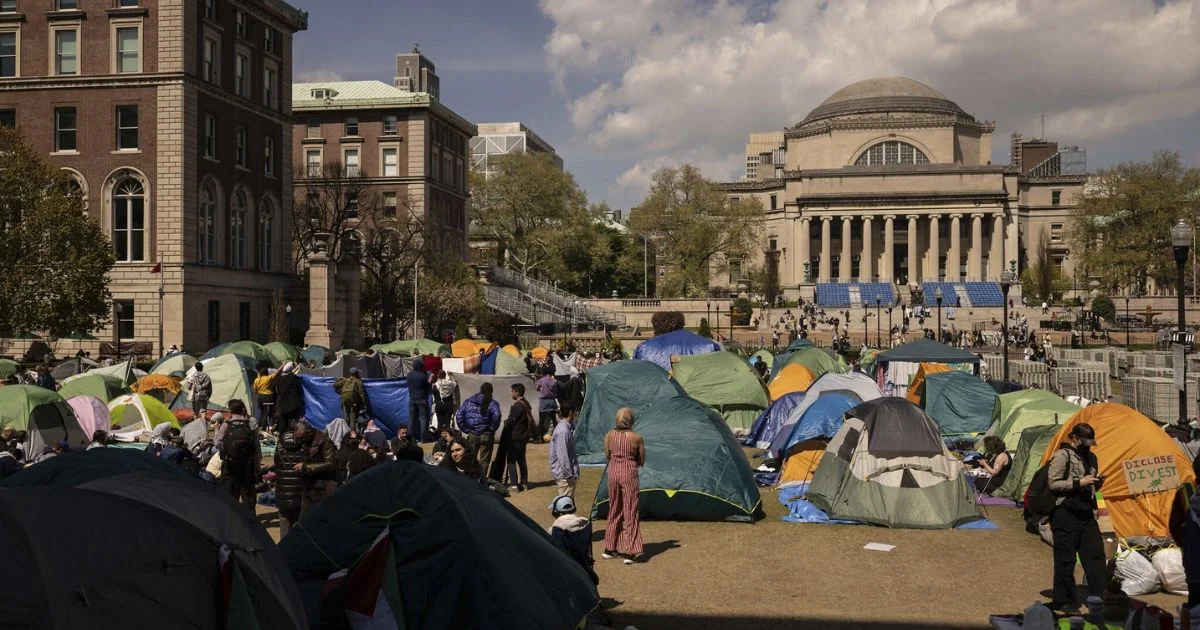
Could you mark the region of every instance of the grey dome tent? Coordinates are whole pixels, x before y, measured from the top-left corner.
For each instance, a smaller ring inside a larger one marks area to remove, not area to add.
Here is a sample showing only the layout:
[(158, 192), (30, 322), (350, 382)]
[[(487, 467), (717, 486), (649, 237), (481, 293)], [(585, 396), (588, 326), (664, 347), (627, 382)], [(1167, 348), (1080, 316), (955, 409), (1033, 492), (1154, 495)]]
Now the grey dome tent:
[(963, 475), (961, 463), (949, 454), (940, 436), (938, 424), (916, 405), (902, 398), (884, 397), (863, 403), (847, 412), (842, 427), (830, 442), (813, 477), (809, 492), (809, 500), (827, 513), (830, 519), (850, 520), (892, 527), (935, 529), (951, 528), (980, 518), (973, 491)]

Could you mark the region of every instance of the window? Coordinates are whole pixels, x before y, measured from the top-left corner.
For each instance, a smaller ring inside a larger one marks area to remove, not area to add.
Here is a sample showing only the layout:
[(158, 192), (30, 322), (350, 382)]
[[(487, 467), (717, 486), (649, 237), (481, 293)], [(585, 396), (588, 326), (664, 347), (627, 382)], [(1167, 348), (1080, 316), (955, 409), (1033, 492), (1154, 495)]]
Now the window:
[(204, 137), (204, 157), (211, 159), (216, 159), (217, 147), (217, 122), (215, 116), (211, 114), (205, 114)]
[(261, 271), (272, 271), (273, 265), (273, 256), (274, 224), (275, 210), (273, 201), (267, 198), (263, 200), (258, 217), (258, 235), (259, 239), (258, 250), (259, 257), (258, 266)]
[(16, 0), (0, 0), (0, 13), (5, 13), (16, 12)]
[(1062, 190), (1051, 190), (1051, 205), (1056, 206), (1061, 205), (1061, 200)]
[(250, 335), (251, 306), (249, 302), (239, 302), (239, 339), (248, 339)]
[(235, 19), (235, 26), (236, 32), (239, 37), (245, 38), (247, 34), (247, 22), (246, 15), (244, 12), (235, 9), (234, 13)]
[(276, 107), (275, 96), (275, 70), (271, 68), (264, 68), (263, 81), (263, 105), (272, 108)]
[(135, 73), (141, 71), (140, 56), (140, 27), (133, 26), (115, 28), (116, 50), (116, 59), (115, 68), (117, 73)]
[(18, 35), (16, 31), (8, 31), (6, 32), (0, 32), (0, 77), (14, 77), (18, 76)]
[(216, 300), (210, 300), (208, 303), (208, 331), (209, 345), (214, 345), (219, 343), (220, 337), (221, 320), (220, 309), (220, 302)]
[(777, 195), (773, 194), (770, 197), (770, 210), (777, 210)]
[(740, 198), (738, 197), (731, 197), (730, 200), (731, 205), (738, 205), (740, 202)]
[(344, 131), (343, 136), (350, 137), (359, 136), (359, 122), (357, 117), (347, 117), (344, 122)]
[(319, 120), (315, 119), (308, 119), (307, 121), (306, 138), (321, 138), (321, 125)]
[(229, 258), (230, 266), (236, 269), (244, 268), (246, 260), (245, 254), (246, 238), (247, 203), (244, 192), (240, 190), (234, 194), (231, 205), (230, 220), (230, 254)]
[(307, 174), (310, 177), (319, 177), (322, 173), (322, 159), (320, 150), (312, 149), (305, 151), (305, 159)]
[(344, 163), (346, 175), (350, 177), (356, 177), (361, 174), (359, 149), (347, 149), (344, 153)]
[(346, 215), (350, 218), (356, 218), (358, 215), (358, 199), (357, 192), (352, 191), (345, 194), (345, 205)]
[(55, 108), (55, 152), (75, 151), (77, 146), (76, 141), (76, 108), (72, 107)]
[(204, 6), (204, 18), (211, 20), (216, 20), (216, 0), (203, 0)]
[(382, 151), (382, 164), (383, 162), (382, 175), (385, 177), (399, 177), (398, 160), (398, 148), (384, 148)]
[(860, 155), (856, 161), (855, 165), (927, 164), (931, 162), (924, 153), (911, 144), (900, 141), (886, 141), (875, 144)]
[(274, 176), (274, 138), (270, 136), (264, 136), (263, 173), (269, 176)]
[(124, 340), (135, 338), (135, 304), (134, 300), (114, 300), (114, 309), (116, 313), (118, 338)]
[(307, 214), (310, 221), (314, 221), (319, 219), (322, 212), (321, 197), (319, 193), (307, 193), (305, 207), (307, 210)]
[(16, 109), (0, 109), (0, 126), (16, 127)]
[(55, 30), (54, 34), (55, 50), (54, 73), (58, 75), (73, 75), (78, 74), (78, 30)]
[(198, 262), (202, 264), (212, 264), (215, 258), (216, 236), (216, 206), (217, 194), (214, 186), (211, 182), (207, 182), (201, 187), (198, 220), (198, 248), (197, 252)]
[(121, 8), (131, 8), (139, 6), (139, 0), (118, 0), (117, 6)]
[(112, 201), (113, 219), (113, 240), (117, 262), (143, 262), (145, 258), (145, 208), (144, 189), (140, 181), (132, 178), (127, 178), (117, 183), (114, 189)]
[(249, 97), (248, 81), (249, 59), (246, 55), (238, 53), (235, 58), (235, 90), (238, 95), (244, 97)]
[(440, 181), (440, 174), (439, 170), (440, 166), (440, 156), (438, 151), (435, 148), (431, 153), (431, 172), (430, 174), (433, 181)]
[(57, 0), (57, 10), (78, 10), (78, 0)]
[(264, 52), (275, 54), (275, 45), (276, 37), (274, 29), (265, 26), (264, 31)]
[(1050, 225), (1050, 241), (1053, 243), (1057, 243), (1062, 242), (1063, 238), (1062, 239), (1063, 224), (1056, 223)]
[(238, 126), (235, 132), (235, 160), (237, 167), (246, 168), (246, 133), (245, 128)]
[(206, 82), (215, 83), (218, 81), (218, 49), (217, 41), (211, 38), (205, 38), (203, 52), (203, 77)]
[(393, 192), (386, 192), (382, 194), (383, 217), (394, 218), (397, 213), (397, 193)]
[(116, 147), (119, 150), (137, 150), (139, 145), (139, 114), (137, 105), (125, 105), (116, 107), (117, 128)]
[(398, 124), (397, 117), (393, 115), (388, 115), (383, 117), (383, 130), (385, 135), (396, 135), (398, 131)]

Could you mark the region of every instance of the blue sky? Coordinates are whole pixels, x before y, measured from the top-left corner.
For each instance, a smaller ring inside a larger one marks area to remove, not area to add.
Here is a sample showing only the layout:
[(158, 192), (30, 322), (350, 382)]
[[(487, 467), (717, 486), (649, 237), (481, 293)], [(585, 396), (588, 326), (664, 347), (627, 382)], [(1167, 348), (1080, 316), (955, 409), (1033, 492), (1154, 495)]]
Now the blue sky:
[(438, 68), (443, 102), (469, 120), (480, 122), (521, 120), (554, 146), (593, 200), (626, 209), (642, 200), (650, 173), (659, 166), (685, 162), (696, 164), (711, 178), (725, 180), (739, 176), (747, 132), (792, 126), (827, 96), (847, 83), (874, 76), (908, 76), (933, 86), (980, 119), (996, 121), (992, 161), (1006, 164), (1011, 131), (1037, 136), (1044, 111), (1048, 138), (1087, 149), (1091, 169), (1148, 157), (1159, 148), (1178, 150), (1192, 165), (1200, 163), (1200, 0), (804, 0), (291, 0), (310, 14), (309, 31), (297, 34), (294, 70), (297, 80), (315, 77), (392, 81), (394, 55), (417, 43)]

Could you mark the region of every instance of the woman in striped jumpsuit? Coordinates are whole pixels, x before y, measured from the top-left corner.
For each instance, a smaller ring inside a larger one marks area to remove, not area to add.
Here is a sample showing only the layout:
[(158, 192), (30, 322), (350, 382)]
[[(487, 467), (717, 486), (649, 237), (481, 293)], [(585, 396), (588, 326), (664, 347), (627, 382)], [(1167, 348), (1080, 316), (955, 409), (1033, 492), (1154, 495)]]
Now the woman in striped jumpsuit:
[(633, 564), (635, 558), (643, 552), (639, 518), (639, 483), (638, 468), (645, 464), (645, 449), (642, 437), (632, 430), (634, 419), (634, 410), (626, 407), (617, 411), (615, 429), (606, 435), (605, 448), (608, 464), (607, 468), (609, 504), (607, 523), (602, 558), (611, 559), (618, 556), (620, 551), (626, 553), (624, 564)]

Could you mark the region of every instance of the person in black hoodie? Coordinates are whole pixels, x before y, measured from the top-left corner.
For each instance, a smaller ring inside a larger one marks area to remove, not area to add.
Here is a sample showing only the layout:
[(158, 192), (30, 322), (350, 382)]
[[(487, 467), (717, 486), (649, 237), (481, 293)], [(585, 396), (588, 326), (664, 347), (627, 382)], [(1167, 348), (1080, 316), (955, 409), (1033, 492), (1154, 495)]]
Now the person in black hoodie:
[(293, 466), (294, 471), (302, 473), (304, 489), (301, 510), (302, 515), (322, 500), (331, 491), (336, 479), (336, 451), (334, 445), (325, 434), (310, 427), (304, 420), (296, 421), (293, 437), (304, 451), (304, 459)]
[(526, 458), (526, 448), (536, 424), (530, 404), (524, 399), (525, 389), (523, 384), (518, 383), (511, 386), (513, 402), (508, 417), (504, 422), (500, 448), (490, 470), (489, 477), (496, 481), (501, 481), (506, 468), (510, 489), (525, 491), (528, 485), (528, 468)]
[(278, 418), (277, 430), (281, 434), (292, 431), (295, 423), (302, 417), (304, 410), (300, 379), (295, 373), (295, 363), (287, 362), (282, 367), (273, 382), (275, 394), (275, 412)]
[(279, 512), (279, 528), (280, 538), (284, 537), (299, 518), (301, 511), (304, 492), (303, 474), (294, 468), (299, 464), (304, 464), (306, 452), (297, 442), (293, 433), (290, 432), (282, 435), (275, 457), (276, 476), (275, 481), (276, 505)]
[(424, 362), (422, 358), (416, 358), (413, 363), (413, 368), (407, 377), (407, 383), (409, 395), (409, 416), (411, 425), (416, 436), (423, 442), (433, 442), (437, 438), (429, 429), (430, 417), (429, 401), (431, 393), (429, 376), (424, 367)]

